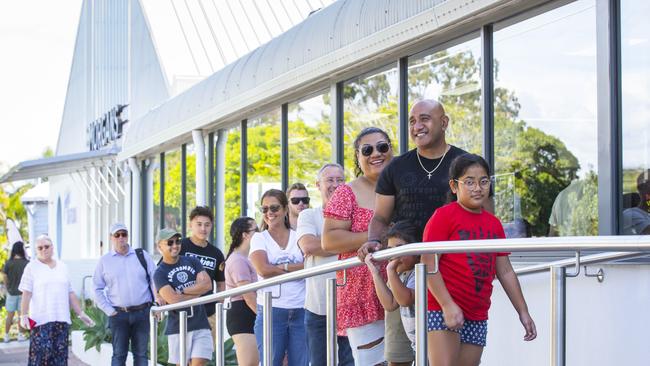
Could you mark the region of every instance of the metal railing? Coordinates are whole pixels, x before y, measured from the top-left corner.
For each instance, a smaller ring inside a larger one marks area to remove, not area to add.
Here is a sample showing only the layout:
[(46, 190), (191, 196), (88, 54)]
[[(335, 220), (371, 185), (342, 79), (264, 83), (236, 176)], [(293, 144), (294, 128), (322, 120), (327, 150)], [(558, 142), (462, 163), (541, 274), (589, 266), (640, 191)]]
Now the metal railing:
[[(457, 241), (416, 243), (383, 250), (372, 254), (376, 260), (385, 260), (406, 255), (437, 254), (468, 252), (538, 252), (563, 251), (576, 253), (575, 259), (570, 259), (530, 266), (515, 270), (519, 274), (528, 274), (551, 270), (551, 366), (561, 366), (565, 365), (565, 345), (564, 341), (565, 321), (565, 277), (577, 276), (581, 265), (607, 261), (626, 259), (650, 254), (650, 236), (600, 236), (598, 237), (566, 237)], [(224, 366), (223, 344), (224, 308), (222, 302), (228, 298), (276, 285), (358, 266), (365, 265), (355, 257), (281, 275), (214, 294), (174, 304), (152, 307), (150, 314), (150, 355), (153, 365), (157, 357), (157, 323), (155, 315), (164, 312), (217, 302), (215, 350), (217, 350), (216, 366)], [(426, 304), (427, 298), (426, 275), (437, 271), (437, 262), (433, 272), (428, 272), (425, 264), (417, 264), (415, 269), (416, 285), (415, 292), (416, 322), (416, 366), (427, 366), (426, 323)], [(327, 285), (327, 365), (336, 365), (336, 279), (329, 279)], [(271, 292), (264, 292), (263, 323), (264, 365), (271, 365)], [(185, 356), (185, 334), (187, 318), (187, 311), (180, 311), (180, 355)], [(617, 251), (613, 253), (601, 253), (582, 258), (579, 253), (585, 251)], [(575, 265), (575, 270), (571, 273), (566, 273), (566, 267)]]

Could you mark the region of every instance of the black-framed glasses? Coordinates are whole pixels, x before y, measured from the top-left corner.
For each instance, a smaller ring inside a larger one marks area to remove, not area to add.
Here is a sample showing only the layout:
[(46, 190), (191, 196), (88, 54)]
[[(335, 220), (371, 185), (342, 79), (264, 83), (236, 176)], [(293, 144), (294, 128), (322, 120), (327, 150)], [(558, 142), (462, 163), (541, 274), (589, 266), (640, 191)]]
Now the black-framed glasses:
[(379, 142), (374, 146), (367, 144), (363, 145), (360, 147), (360, 151), (362, 155), (367, 157), (371, 155), (376, 148), (379, 153), (387, 153), (390, 149), (390, 144), (386, 142)]
[(177, 237), (175, 238), (169, 239), (167, 240), (167, 244), (170, 248), (171, 247), (174, 245), (180, 245), (181, 243), (181, 239)]
[(483, 178), (477, 181), (473, 179), (468, 179), (463, 180), (453, 179), (457, 182), (462, 184), (471, 190), (478, 186), (482, 189), (488, 189), (491, 183), (491, 178)]
[(269, 210), (273, 213), (277, 213), (282, 207), (281, 205), (271, 205), (269, 206), (262, 206), (260, 209), (260, 211), (264, 214), (266, 214)]
[(128, 233), (124, 231), (119, 231), (121, 232), (117, 232), (112, 236), (115, 238), (123, 237), (124, 238), (128, 237)]
[(308, 205), (310, 202), (310, 197), (306, 197), (292, 197), (290, 200), (291, 203), (295, 205), (298, 205), (301, 201), (305, 204)]

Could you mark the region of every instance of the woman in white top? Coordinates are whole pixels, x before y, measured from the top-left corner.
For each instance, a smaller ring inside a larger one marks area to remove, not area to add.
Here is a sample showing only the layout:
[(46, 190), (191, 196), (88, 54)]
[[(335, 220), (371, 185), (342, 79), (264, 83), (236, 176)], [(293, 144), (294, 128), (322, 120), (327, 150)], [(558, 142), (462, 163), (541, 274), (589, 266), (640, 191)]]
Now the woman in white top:
[[(264, 292), (272, 292), (274, 298), (272, 302), (273, 307), (272, 312), (272, 350), (273, 360), (272, 365), (281, 366), (286, 352), (288, 356), (288, 366), (307, 366), (309, 362), (309, 355), (304, 324), (304, 310), (305, 284), (303, 279), (282, 284), (281, 289), (277, 286), (269, 287), (259, 291), (257, 298), (257, 315), (254, 329), (261, 361), (263, 352), (262, 334), (263, 330), (263, 312)], [(263, 194), (261, 200), (261, 210), (263, 215), (262, 232), (254, 234), (250, 245), (250, 259), (261, 280), (294, 271), (303, 269), (303, 255), (297, 244), (296, 232), (290, 229), (288, 214), (288, 200), (284, 192), (276, 189), (270, 189)]]
[(32, 260), (25, 268), (19, 287), (22, 292), (21, 311), (21, 325), (26, 329), (31, 329), (28, 365), (63, 365), (67, 365), (68, 351), (68, 333), (71, 322), (70, 317), (70, 306), (87, 326), (93, 326), (94, 322), (83, 312), (69, 280), (67, 269), (64, 263), (53, 258), (53, 245), (51, 239), (44, 234), (36, 239), (37, 260)]

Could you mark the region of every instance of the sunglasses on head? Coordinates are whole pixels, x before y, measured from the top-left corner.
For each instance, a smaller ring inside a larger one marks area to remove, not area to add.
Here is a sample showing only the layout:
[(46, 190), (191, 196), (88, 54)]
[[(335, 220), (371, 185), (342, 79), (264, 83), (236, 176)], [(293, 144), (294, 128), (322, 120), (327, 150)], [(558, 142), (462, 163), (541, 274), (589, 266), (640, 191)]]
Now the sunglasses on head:
[(290, 199), (290, 202), (295, 205), (298, 205), (301, 201), (305, 204), (308, 205), (310, 202), (310, 197), (294, 197)]
[(167, 245), (170, 247), (174, 245), (180, 245), (181, 243), (181, 239), (177, 237), (166, 240), (168, 241), (167, 242)]
[(281, 208), (283, 206), (279, 205), (272, 205), (268, 206), (262, 206), (260, 209), (263, 214), (266, 214), (269, 210), (273, 213), (274, 213), (278, 212)]
[(372, 155), (373, 152), (375, 148), (376, 148), (378, 152), (383, 154), (388, 152), (390, 148), (390, 144), (386, 142), (378, 142), (374, 147), (371, 145), (367, 144), (363, 145), (360, 147), (360, 151), (362, 155), (367, 157), (371, 155)]
[(124, 238), (128, 237), (128, 233), (123, 231), (119, 231), (121, 232), (117, 232), (114, 234), (113, 235), (114, 238), (124, 237)]

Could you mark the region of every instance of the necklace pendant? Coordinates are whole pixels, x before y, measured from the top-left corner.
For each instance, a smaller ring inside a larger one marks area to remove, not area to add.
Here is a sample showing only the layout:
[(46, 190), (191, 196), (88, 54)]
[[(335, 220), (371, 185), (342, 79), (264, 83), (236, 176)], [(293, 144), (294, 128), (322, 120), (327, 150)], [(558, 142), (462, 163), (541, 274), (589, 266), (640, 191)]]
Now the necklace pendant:
[(430, 173), (428, 173), (427, 176), (430, 181), (432, 174)]

